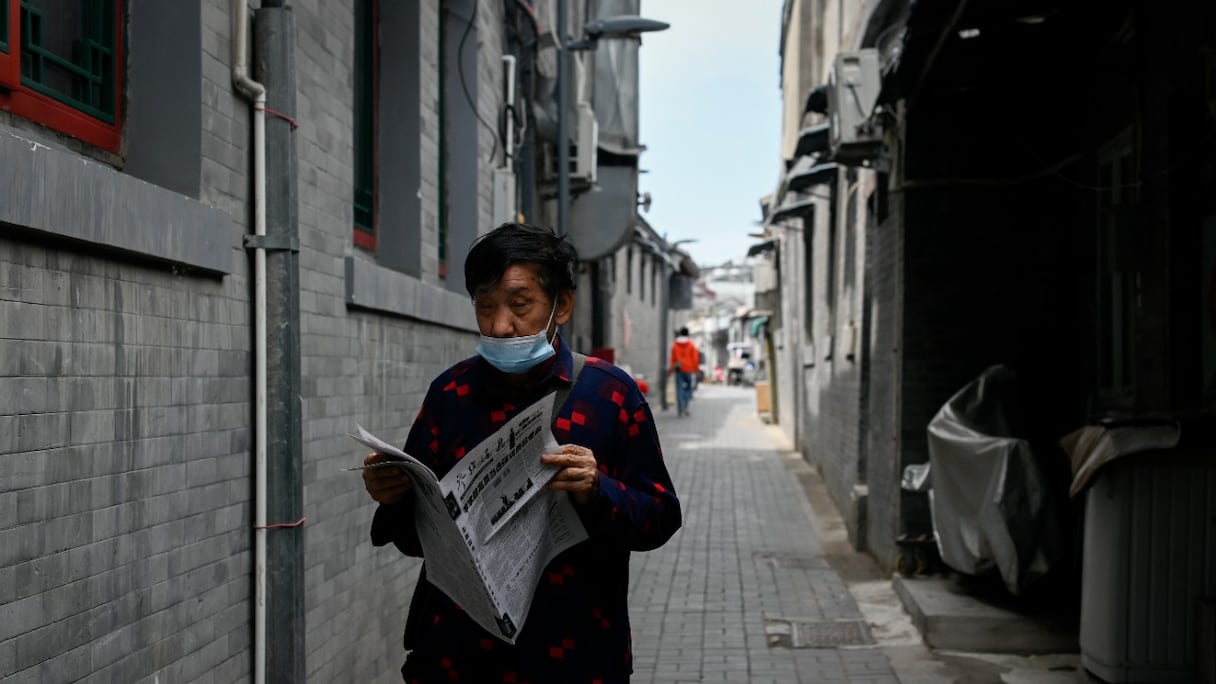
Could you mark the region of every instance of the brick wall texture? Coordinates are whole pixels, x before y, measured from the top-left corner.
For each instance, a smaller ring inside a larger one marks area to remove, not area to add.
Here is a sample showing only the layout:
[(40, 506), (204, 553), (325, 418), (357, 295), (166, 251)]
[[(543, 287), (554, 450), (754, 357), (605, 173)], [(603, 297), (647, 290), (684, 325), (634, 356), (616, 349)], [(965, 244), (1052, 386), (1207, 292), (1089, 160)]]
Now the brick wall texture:
[[(844, 517), (852, 538), (858, 539), (860, 519), (853, 509), (854, 485), (864, 482), (863, 404), (866, 388), (863, 383), (863, 368), (867, 355), (862, 334), (863, 317), (866, 303), (864, 296), (866, 202), (861, 185), (855, 178), (842, 174), (837, 183), (843, 191), (852, 183), (859, 183), (852, 192), (837, 192), (837, 225), (832, 227), (829, 200), (823, 199), (808, 226), (815, 233), (808, 263), (813, 284), (812, 307), (813, 358), (803, 360), (814, 363), (803, 374), (806, 390), (805, 424), (800, 442), (806, 458), (820, 468), (828, 488)], [(805, 330), (800, 321), (786, 322), (794, 330)]]
[(893, 195), (886, 219), (873, 222), (868, 233), (867, 297), (870, 310), (867, 421), (867, 429), (864, 435), (868, 460), (866, 471), (869, 491), (865, 535), (868, 548), (884, 566), (891, 567), (895, 564), (896, 538), (900, 534), (902, 460), (899, 433), (902, 308), (903, 230), (897, 195)]
[[(666, 267), (654, 254), (635, 245), (629, 245), (618, 250), (613, 261), (615, 287), (611, 288), (612, 295), (610, 299), (611, 315), (610, 345), (617, 350), (617, 364), (629, 366), (634, 373), (642, 373), (648, 381), (652, 409), (660, 405), (659, 390), (659, 376), (666, 371), (665, 366), (660, 366), (660, 358), (666, 358), (665, 340), (672, 340), (672, 330), (661, 330), (661, 309), (664, 284), (660, 282)], [(632, 274), (627, 273), (629, 260), (626, 255), (628, 249), (633, 249)], [(625, 285), (627, 278), (631, 278), (632, 285), (627, 293)], [(673, 331), (676, 327), (669, 323)]]
[[(162, 266), (6, 233), (0, 239), (0, 615), (0, 682), (238, 682), (252, 678), (252, 365), (250, 269), (240, 239), (249, 229), (250, 106), (231, 89), (231, 8), (226, 0), (204, 0), (199, 24), (203, 37), (203, 159), (200, 201), (231, 216), (235, 272), (222, 278), (187, 274)], [(353, 1), (298, 0), (292, 3), (296, 31), (303, 445), (307, 681), (399, 682), (401, 632), (419, 563), (370, 545), (368, 529), (374, 507), (356, 474), (339, 470), (360, 461), (364, 451), (345, 435), (358, 423), (392, 441), (402, 443), (432, 376), (473, 350), (475, 335), (415, 320), (346, 307), (343, 258), (352, 253), (353, 123), (351, 104), (354, 22)], [(421, 187), (380, 190), (422, 193), (423, 282), (443, 287), (437, 260), (438, 60), (439, 0), (423, 0), (420, 14), (423, 134), (418, 149), (424, 180)], [(496, 120), (499, 92), (503, 3), (481, 0), (478, 17), (480, 47), (478, 105), (484, 119)], [(479, 182), (473, 192), (484, 224), (489, 221), (491, 132), (479, 127)]]

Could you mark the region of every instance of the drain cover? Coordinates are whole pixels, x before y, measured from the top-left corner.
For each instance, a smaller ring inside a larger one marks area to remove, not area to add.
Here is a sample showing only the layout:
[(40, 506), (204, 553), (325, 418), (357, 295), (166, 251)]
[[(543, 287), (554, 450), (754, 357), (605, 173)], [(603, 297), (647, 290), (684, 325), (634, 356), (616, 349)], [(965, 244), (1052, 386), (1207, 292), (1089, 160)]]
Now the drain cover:
[(767, 552), (756, 553), (756, 557), (763, 560), (770, 565), (777, 568), (800, 570), (827, 570), (832, 568), (823, 556), (806, 556)]
[(770, 648), (829, 648), (870, 645), (874, 643), (867, 627), (863, 621), (855, 620), (800, 620), (780, 618), (765, 620), (766, 639)]

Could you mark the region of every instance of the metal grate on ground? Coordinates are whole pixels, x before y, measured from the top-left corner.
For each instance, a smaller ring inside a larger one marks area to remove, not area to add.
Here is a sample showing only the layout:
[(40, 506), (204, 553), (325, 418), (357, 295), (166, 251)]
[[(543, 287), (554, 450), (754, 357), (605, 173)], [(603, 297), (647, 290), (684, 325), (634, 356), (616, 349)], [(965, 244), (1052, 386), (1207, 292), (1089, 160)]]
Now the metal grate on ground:
[(864, 622), (859, 620), (806, 620), (794, 618), (765, 618), (765, 633), (769, 648), (802, 649), (833, 648), (852, 646), (866, 646), (874, 643), (868, 628)]

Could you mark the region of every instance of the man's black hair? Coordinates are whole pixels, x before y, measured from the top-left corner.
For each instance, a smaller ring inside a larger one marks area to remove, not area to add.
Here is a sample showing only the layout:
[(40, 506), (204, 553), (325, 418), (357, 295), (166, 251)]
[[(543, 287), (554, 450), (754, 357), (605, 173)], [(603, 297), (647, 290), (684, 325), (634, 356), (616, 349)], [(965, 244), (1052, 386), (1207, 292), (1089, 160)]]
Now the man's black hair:
[(678, 332), (679, 337), (680, 336), (685, 336), (685, 337), (689, 336), (689, 331), (687, 327), (681, 327)]
[(464, 267), (466, 288), (471, 297), (496, 287), (507, 269), (522, 262), (538, 265), (540, 284), (552, 301), (556, 302), (558, 295), (563, 291), (576, 289), (576, 274), (578, 266), (578, 254), (571, 243), (547, 230), (526, 224), (507, 222), (475, 240), (466, 258)]

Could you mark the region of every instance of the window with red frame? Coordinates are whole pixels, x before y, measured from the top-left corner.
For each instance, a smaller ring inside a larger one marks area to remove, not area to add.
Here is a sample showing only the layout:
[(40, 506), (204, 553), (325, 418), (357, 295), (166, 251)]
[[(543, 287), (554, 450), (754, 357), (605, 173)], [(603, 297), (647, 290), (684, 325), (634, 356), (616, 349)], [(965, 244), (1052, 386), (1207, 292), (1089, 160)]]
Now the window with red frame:
[(122, 89), (122, 0), (0, 0), (0, 108), (106, 150), (117, 153), (121, 147)]
[(378, 16), (376, 0), (356, 0), (356, 59), (354, 79), (354, 215), (354, 244), (373, 250), (376, 246), (376, 136), (377, 30)]

